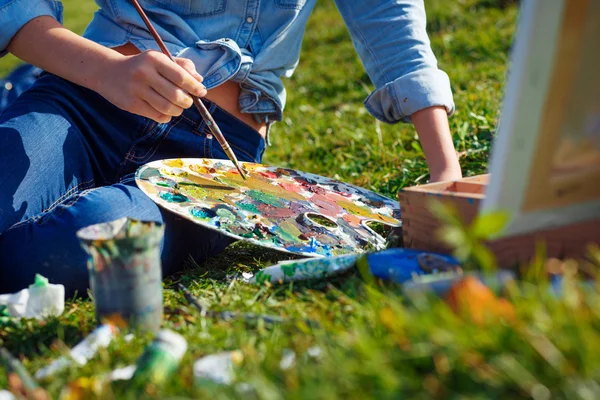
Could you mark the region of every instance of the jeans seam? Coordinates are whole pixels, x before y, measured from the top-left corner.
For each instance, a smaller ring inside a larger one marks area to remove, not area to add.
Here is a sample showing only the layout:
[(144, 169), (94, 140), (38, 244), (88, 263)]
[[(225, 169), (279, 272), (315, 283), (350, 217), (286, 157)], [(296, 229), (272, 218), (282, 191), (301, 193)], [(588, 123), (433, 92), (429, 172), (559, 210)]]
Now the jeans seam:
[(67, 199), (76, 192), (81, 189), (85, 188), (91, 184), (93, 185), (94, 181), (94, 179), (86, 181), (85, 181), (78, 184), (72, 188), (67, 191), (66, 193), (61, 196), (48, 207), (42, 210), (42, 213), (48, 212), (55, 208), (56, 206)]
[(188, 122), (193, 126), (197, 123), (196, 122), (182, 114), (180, 117), (184, 119)]
[(157, 134), (154, 128), (151, 132), (137, 140), (135, 142), (127, 153), (126, 152), (125, 159), (128, 160), (133, 161), (138, 158), (144, 158), (143, 156), (139, 157), (135, 156), (134, 154), (135, 150), (138, 146), (142, 142), (147, 139), (150, 139), (154, 136), (160, 136), (160, 133)]
[(133, 162), (144, 162), (141, 160), (146, 160), (150, 158), (155, 153), (158, 148), (162, 143), (168, 136), (171, 130), (178, 125), (181, 119), (177, 118), (173, 122), (165, 131), (164, 135), (160, 135), (160, 137), (143, 156), (138, 157), (131, 154), (126, 155), (126, 159)]
[[(72, 198), (79, 196), (87, 191), (93, 190), (98, 188), (89, 188), (90, 183), (92, 187), (94, 180), (88, 180), (90, 181), (83, 182), (74, 187), (70, 189), (57, 200), (50, 206), (43, 210), (39, 213), (25, 220), (19, 222), (11, 226), (7, 230), (12, 230), (29, 223), (37, 221), (47, 214), (52, 212)], [(87, 187), (80, 192), (77, 191), (85, 187)]]
[(201, 124), (199, 124), (191, 119), (182, 115), (181, 117), (187, 121), (188, 122), (189, 122), (192, 127), (191, 129), (191, 133), (197, 136), (204, 137), (205, 137), (205, 134), (203, 134), (204, 127), (206, 122), (202, 119), (200, 123)]
[(123, 169), (129, 160), (129, 156), (135, 149), (139, 143), (147, 138), (152, 134), (159, 124), (155, 121), (148, 118), (142, 130), (141, 136), (134, 141), (131, 147), (127, 152), (123, 160), (120, 164), (116, 174), (117, 180), (123, 170)]
[[(207, 158), (212, 159), (212, 140), (214, 139), (206, 137), (205, 135), (204, 145), (205, 143), (204, 154)], [(209, 143), (210, 141), (210, 145)]]

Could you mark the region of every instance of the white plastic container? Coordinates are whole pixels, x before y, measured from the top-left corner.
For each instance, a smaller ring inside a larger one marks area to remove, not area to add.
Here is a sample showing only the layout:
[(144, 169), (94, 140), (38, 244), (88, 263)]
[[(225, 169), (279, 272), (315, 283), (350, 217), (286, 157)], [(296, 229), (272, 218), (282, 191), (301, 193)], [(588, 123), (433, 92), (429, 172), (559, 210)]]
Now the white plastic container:
[(16, 318), (30, 318), (43, 319), (52, 316), (58, 316), (62, 314), (64, 310), (65, 289), (63, 285), (57, 284), (50, 284), (47, 279), (40, 275), (36, 275), (35, 282), (27, 288), (13, 294), (0, 295), (0, 305), (6, 305), (10, 316)]

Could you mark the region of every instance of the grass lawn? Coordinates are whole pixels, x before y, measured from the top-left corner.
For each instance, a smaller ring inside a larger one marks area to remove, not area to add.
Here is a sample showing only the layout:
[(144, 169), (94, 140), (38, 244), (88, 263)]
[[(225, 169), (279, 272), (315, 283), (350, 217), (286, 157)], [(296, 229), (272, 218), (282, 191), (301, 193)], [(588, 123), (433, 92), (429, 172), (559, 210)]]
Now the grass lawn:
[[(551, 295), (546, 284), (524, 283), (510, 293), (517, 314), (512, 323), (496, 322), (482, 326), (457, 317), (443, 301), (433, 298), (402, 299), (396, 288), (379, 284), (366, 285), (356, 273), (324, 282), (273, 287), (254, 287), (229, 279), (235, 272), (255, 270), (288, 256), (237, 243), (220, 256), (165, 282), (165, 327), (183, 334), (190, 345), (177, 374), (162, 387), (146, 386), (144, 394), (154, 398), (392, 398), (477, 398), (600, 399), (600, 333), (600, 303), (597, 294), (571, 289), (561, 298)], [(267, 152), (265, 162), (337, 178), (394, 197), (400, 187), (428, 181), (428, 171), (413, 127), (377, 123), (361, 105), (372, 86), (354, 51), (346, 29), (331, 0), (320, 1), (307, 28), (300, 65), (293, 78), (287, 80), (288, 100), (284, 121), (273, 128), (273, 145)], [(450, 123), (465, 175), (485, 173), (501, 98), (509, 51), (517, 17), (517, 7), (500, 8), (495, 0), (427, 1), (430, 37), (441, 68), (451, 76), (457, 110)], [(86, 336), (95, 326), (93, 308), (90, 301), (68, 300), (64, 315), (41, 324), (33, 320), (0, 327), (0, 344), (21, 357), (24, 365), (33, 373)], [(84, 367), (67, 370), (43, 385), (55, 397), (67, 383), (134, 363), (150, 339), (141, 335), (128, 343), (121, 337)], [(174, 280), (189, 286), (193, 293), (214, 309), (238, 310), (317, 320), (323, 329), (311, 329), (304, 326), (270, 326), (201, 319), (174, 287)], [(238, 381), (252, 385), (255, 394), (241, 391), (240, 386), (193, 385), (192, 362), (207, 354), (239, 348), (244, 356), (235, 369)], [(91, 0), (65, 0), (65, 25), (81, 33), (96, 7)], [(127, 383), (117, 384), (104, 393), (104, 398), (125, 398), (133, 396)], [(290, 350), (298, 353), (290, 368), (281, 368), (282, 355)], [(0, 63), (0, 73), (6, 73), (18, 61), (7, 56)], [(311, 357), (306, 350), (317, 345), (321, 350), (319, 357)], [(8, 383), (0, 372), (0, 389)], [(567, 263), (565, 269), (572, 272), (575, 267)]]

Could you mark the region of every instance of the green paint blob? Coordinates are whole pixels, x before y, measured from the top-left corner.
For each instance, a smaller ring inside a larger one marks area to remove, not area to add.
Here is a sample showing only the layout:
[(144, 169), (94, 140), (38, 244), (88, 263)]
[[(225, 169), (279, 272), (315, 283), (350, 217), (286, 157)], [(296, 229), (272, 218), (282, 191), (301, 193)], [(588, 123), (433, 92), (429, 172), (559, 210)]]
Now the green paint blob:
[(40, 287), (44, 287), (48, 286), (49, 283), (48, 279), (43, 276), (39, 274), (36, 274), (35, 277), (34, 284), (31, 286)]
[(216, 211), (217, 216), (219, 216), (219, 222), (222, 224), (231, 224), (235, 223), (236, 219), (236, 215), (227, 209), (223, 208), (221, 208)]
[(281, 269), (284, 274), (284, 275), (289, 277), (294, 276), (298, 267), (298, 265), (294, 263), (289, 264), (281, 265)]
[(274, 232), (277, 237), (279, 237), (279, 239), (285, 243), (299, 243), (303, 241), (299, 239), (299, 238), (285, 229), (286, 227), (285, 223), (286, 224), (291, 225), (287, 221), (275, 227)]
[(158, 169), (154, 168), (147, 168), (143, 170), (139, 176), (139, 178), (144, 180), (148, 180), (152, 177), (160, 177), (161, 175)]
[(236, 205), (241, 209), (255, 214), (259, 214), (260, 212), (257, 207), (253, 204), (251, 203), (237, 202)]
[(278, 197), (274, 195), (256, 190), (251, 190), (247, 192), (248, 196), (259, 202), (273, 206), (281, 208), (286, 206), (286, 203)]
[(204, 199), (208, 196), (208, 191), (202, 188), (198, 185), (192, 183), (182, 182), (180, 183), (179, 184), (179, 189), (186, 194), (197, 199)]
[(257, 227), (253, 230), (254, 235), (258, 238), (260, 239), (264, 239), (265, 237), (261, 230)]
[(245, 238), (260, 239), (265, 239), (265, 237), (262, 231), (257, 227), (256, 227), (251, 231), (253, 232), (243, 233), (245, 234), (240, 234), (238, 235)]

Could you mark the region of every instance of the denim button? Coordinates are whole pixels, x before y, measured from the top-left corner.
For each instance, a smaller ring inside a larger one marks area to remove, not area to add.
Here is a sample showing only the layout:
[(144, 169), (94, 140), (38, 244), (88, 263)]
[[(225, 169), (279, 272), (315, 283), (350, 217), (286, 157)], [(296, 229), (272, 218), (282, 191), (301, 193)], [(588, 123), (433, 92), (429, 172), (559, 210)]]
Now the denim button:
[(249, 24), (254, 22), (254, 19), (250, 16), (249, 15), (246, 19), (246, 22), (249, 23)]

